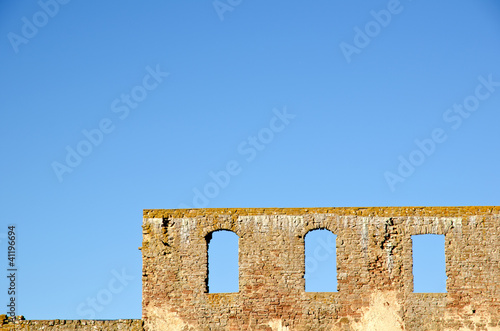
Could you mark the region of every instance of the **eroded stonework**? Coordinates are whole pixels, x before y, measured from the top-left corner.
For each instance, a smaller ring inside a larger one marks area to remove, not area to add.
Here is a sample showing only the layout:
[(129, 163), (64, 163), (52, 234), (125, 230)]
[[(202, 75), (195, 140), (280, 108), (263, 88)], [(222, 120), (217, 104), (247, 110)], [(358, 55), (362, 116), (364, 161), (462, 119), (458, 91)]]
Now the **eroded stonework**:
[[(376, 207), (372, 208), (238, 209), (144, 210), (143, 231), (143, 321), (146, 330), (500, 330), (500, 245), (499, 241), (500, 207)], [(305, 273), (304, 238), (308, 231), (324, 227), (337, 235), (336, 243), (338, 292), (311, 293), (305, 291)], [(447, 293), (413, 293), (412, 256), (411, 236), (419, 234), (445, 234)], [(239, 236), (239, 293), (207, 293), (207, 235), (216, 230), (231, 230)]]

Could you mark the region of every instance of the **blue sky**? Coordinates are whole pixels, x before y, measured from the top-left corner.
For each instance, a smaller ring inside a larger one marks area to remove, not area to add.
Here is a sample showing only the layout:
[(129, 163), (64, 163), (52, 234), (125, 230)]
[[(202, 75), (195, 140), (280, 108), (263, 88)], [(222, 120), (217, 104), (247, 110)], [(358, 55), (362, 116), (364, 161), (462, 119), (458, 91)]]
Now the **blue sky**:
[[(1, 96), (0, 131), (3, 160), (0, 164), (2, 214), (0, 226), (1, 249), (7, 250), (5, 235), (8, 223), (17, 225), (19, 313), (31, 319), (56, 318), (140, 318), (141, 309), (141, 229), (143, 208), (217, 207), (253, 207), (498, 205), (500, 120), (500, 6), (493, 0), (463, 1), (262, 1), (205, 1), (129, 1), (115, 2), (42, 0), (0, 3), (0, 80)], [(99, 309), (89, 308), (89, 302), (105, 289), (112, 294)], [(2, 289), (2, 302), (9, 299)], [(0, 288), (8, 288), (4, 278)]]

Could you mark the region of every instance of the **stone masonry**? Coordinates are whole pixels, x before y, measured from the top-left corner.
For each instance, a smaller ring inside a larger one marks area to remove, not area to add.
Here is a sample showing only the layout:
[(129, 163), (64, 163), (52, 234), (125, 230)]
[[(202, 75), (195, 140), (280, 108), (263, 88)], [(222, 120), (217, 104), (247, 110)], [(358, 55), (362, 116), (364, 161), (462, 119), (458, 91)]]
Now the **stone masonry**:
[[(145, 330), (500, 330), (500, 207), (375, 207), (371, 208), (328, 208), (144, 210), (143, 229), (143, 321)], [(338, 292), (305, 292), (305, 266), (304, 237), (309, 231), (320, 228), (329, 230), (338, 236), (336, 241)], [(447, 293), (414, 293), (412, 267), (412, 234), (440, 234), (445, 236)], [(207, 293), (207, 239), (216, 230), (231, 230), (239, 236), (239, 293)]]
[(35, 331), (39, 330), (62, 331), (70, 330), (91, 331), (101, 330), (112, 331), (143, 331), (143, 322), (140, 320), (18, 320), (14, 323), (6, 319), (6, 315), (0, 315), (0, 331)]
[[(385, 330), (500, 330), (500, 207), (374, 207), (370, 208), (329, 208), (144, 210), (143, 227), (143, 320), (53, 320), (39, 321), (18, 319), (15, 323), (0, 315), (0, 331), (23, 330), (166, 330)], [(440, 234), (445, 236), (447, 293), (414, 293), (412, 269), (412, 234)], [(313, 229), (327, 229), (337, 235), (336, 243), (338, 292), (305, 292), (305, 266), (304, 237)], [(239, 236), (239, 293), (207, 293), (207, 241), (216, 230), (231, 230)]]

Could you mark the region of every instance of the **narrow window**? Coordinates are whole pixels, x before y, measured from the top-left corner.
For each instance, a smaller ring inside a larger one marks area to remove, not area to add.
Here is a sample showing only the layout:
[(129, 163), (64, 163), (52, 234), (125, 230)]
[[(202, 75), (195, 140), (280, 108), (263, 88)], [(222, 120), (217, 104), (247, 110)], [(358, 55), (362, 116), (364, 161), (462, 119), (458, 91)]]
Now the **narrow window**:
[(305, 292), (337, 292), (336, 250), (336, 235), (330, 231), (325, 229), (316, 229), (308, 232), (305, 237)]
[(413, 259), (413, 267), (414, 289), (415, 293), (446, 293), (446, 283), (445, 254), (445, 235), (427, 234), (424, 235), (415, 235), (411, 236), (412, 241)]
[(238, 237), (234, 232), (226, 230), (219, 230), (206, 235), (208, 260), (207, 289), (207, 293), (221, 293), (238, 292), (239, 288), (238, 272)]

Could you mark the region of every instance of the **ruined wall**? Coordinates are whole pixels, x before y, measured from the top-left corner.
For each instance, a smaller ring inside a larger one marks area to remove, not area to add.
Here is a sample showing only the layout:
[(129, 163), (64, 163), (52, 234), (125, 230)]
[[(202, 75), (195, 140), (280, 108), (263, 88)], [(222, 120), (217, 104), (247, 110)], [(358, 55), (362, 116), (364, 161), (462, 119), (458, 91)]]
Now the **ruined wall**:
[(0, 331), (31, 331), (40, 330), (55, 331), (70, 330), (93, 331), (97, 330), (118, 331), (143, 331), (143, 324), (141, 320), (17, 320), (15, 324), (6, 320), (2, 320), (0, 326)]
[[(241, 209), (153, 210), (144, 210), (143, 231), (143, 322), (146, 330), (461, 330), (500, 330), (500, 207), (391, 207), (385, 208)], [(305, 293), (305, 272), (304, 238), (308, 231), (324, 227), (336, 234), (338, 292)], [(413, 293), (411, 234), (445, 234), (447, 293)], [(207, 244), (205, 236), (213, 231), (223, 229), (233, 231), (239, 236), (239, 293), (207, 293)]]

